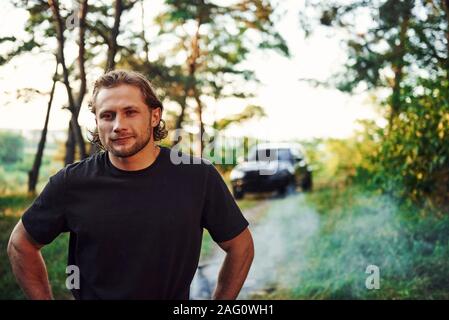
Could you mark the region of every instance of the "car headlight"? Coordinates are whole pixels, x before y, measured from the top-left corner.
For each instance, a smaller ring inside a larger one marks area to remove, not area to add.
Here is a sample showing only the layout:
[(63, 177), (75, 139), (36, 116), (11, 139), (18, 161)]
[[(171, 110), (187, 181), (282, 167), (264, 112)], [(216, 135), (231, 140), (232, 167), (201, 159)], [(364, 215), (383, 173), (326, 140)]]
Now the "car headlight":
[(233, 169), (231, 172), (230, 177), (231, 180), (235, 180), (243, 178), (245, 174), (243, 171), (237, 169)]

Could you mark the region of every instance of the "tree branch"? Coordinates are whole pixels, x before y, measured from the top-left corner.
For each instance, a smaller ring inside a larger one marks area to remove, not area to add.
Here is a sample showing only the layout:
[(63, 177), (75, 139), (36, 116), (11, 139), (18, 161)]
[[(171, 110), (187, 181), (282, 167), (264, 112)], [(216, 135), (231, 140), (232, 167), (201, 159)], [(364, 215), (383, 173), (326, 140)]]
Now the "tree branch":
[(80, 4), (79, 13), (79, 49), (78, 62), (80, 73), (80, 82), (81, 80), (78, 96), (76, 107), (76, 117), (81, 109), (82, 102), (86, 92), (86, 84), (85, 61), (85, 34), (86, 26), (85, 22), (88, 9), (88, 0), (82, 0)]
[(69, 110), (74, 113), (75, 103), (73, 96), (72, 88), (70, 87), (69, 78), (69, 74), (67, 66), (65, 60), (64, 49), (64, 45), (65, 39), (63, 33), (64, 29), (61, 16), (60, 15), (59, 5), (57, 0), (48, 0), (48, 3), (52, 11), (55, 22), (56, 31), (57, 31), (58, 48), (58, 52), (57, 56), (58, 61), (61, 65), (63, 70), (63, 82), (66, 88), (68, 96), (69, 102)]

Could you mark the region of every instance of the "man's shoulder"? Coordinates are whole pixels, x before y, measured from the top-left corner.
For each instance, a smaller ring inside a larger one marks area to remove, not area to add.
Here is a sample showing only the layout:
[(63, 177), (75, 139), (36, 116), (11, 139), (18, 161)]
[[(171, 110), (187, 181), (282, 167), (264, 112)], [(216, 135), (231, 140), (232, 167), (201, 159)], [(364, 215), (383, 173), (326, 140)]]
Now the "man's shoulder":
[(197, 168), (201, 170), (208, 170), (210, 166), (214, 166), (209, 160), (205, 158), (192, 155), (184, 152), (176, 148), (171, 148), (165, 147), (166, 151), (168, 160), (172, 165), (178, 166), (183, 169), (193, 168)]
[(82, 176), (95, 174), (97, 172), (104, 162), (104, 152), (98, 152), (86, 158), (67, 165), (58, 172), (55, 176), (62, 176), (66, 179), (76, 177), (82, 177)]
[(179, 178), (183, 177), (189, 180), (194, 179), (200, 181), (206, 181), (210, 175), (214, 175), (214, 171), (217, 170), (214, 165), (211, 161), (203, 157), (195, 156), (185, 152), (182, 152), (173, 148), (166, 148), (166, 160), (169, 164), (168, 170), (173, 174)]

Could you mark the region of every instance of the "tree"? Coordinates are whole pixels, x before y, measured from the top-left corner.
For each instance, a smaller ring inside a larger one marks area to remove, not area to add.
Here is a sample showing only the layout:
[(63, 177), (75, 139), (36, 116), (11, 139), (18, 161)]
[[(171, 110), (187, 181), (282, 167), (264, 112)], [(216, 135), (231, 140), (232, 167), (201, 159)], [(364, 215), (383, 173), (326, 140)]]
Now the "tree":
[(166, 0), (167, 9), (158, 16), (156, 21), (160, 27), (160, 36), (168, 40), (174, 38), (173, 46), (167, 52), (166, 63), (172, 71), (171, 78), (176, 81), (177, 98), (175, 99), (180, 105), (181, 111), (176, 122), (175, 130), (181, 128), (186, 112), (187, 105), (193, 105), (196, 111), (199, 135), (199, 155), (204, 148), (203, 134), (204, 130), (203, 112), (206, 106), (204, 101), (206, 96), (216, 100), (228, 97), (246, 98), (251, 96), (251, 92), (243, 89), (242, 83), (256, 80), (254, 72), (243, 68), (241, 64), (248, 56), (252, 48), (267, 49), (274, 49), (289, 57), (289, 52), (284, 40), (274, 29), (274, 10), (269, 1), (259, 0), (242, 0), (226, 6), (222, 6), (205, 0), (190, 1), (182, 0)]
[[(2, 38), (0, 42), (14, 43), (13, 49), (9, 51), (0, 58), (0, 64), (6, 63), (15, 57), (38, 50), (39, 52), (53, 54), (52, 42), (56, 38), (58, 46), (56, 54), (58, 62), (61, 66), (61, 80), (67, 92), (67, 104), (65, 108), (71, 112), (71, 118), (67, 137), (65, 164), (71, 163), (75, 160), (77, 151), (80, 158), (88, 156), (85, 140), (77, 119), (87, 91), (86, 84), (86, 65), (92, 68), (98, 67), (91, 60), (102, 53), (104, 47), (106, 47), (103, 70), (114, 68), (116, 55), (124, 48), (117, 45), (117, 38), (120, 32), (120, 20), (124, 12), (132, 8), (136, 1), (116, 0), (113, 8), (102, 2), (89, 3), (85, 0), (77, 1), (78, 6), (71, 8), (71, 3), (50, 0), (46, 1), (40, 0), (14, 0), (13, 4), (28, 11), (29, 15), (25, 28), (28, 34), (26, 39), (18, 39), (13, 36)], [(74, 42), (78, 50), (78, 54), (73, 61), (67, 58), (67, 45), (72, 45)], [(105, 20), (113, 11), (113, 27), (108, 26)]]
[[(126, 45), (122, 46), (118, 45), (117, 38), (120, 33), (120, 27), (122, 16), (125, 12), (131, 9), (135, 5), (137, 1), (129, 1), (115, 0), (113, 8), (113, 23), (112, 27), (109, 27), (106, 21), (103, 21), (102, 16), (110, 16), (110, 6), (102, 4), (97, 2), (90, 7), (90, 12), (99, 14), (87, 16), (86, 23), (87, 28), (90, 32), (94, 40), (91, 43), (92, 47), (97, 46), (107, 46), (106, 59), (104, 65), (104, 71), (106, 72), (115, 69), (116, 63), (116, 57), (118, 53), (128, 50)], [(89, 154), (93, 154), (99, 151), (98, 145), (92, 143)]]
[[(390, 94), (384, 102), (391, 107), (386, 115), (388, 126), (379, 130), (380, 136), (378, 147), (374, 153), (369, 155), (372, 163), (371, 181), (386, 192), (400, 199), (422, 205), (428, 205), (439, 208), (443, 211), (449, 207), (447, 195), (449, 191), (449, 150), (446, 142), (449, 129), (449, 1), (445, 0), (387, 0), (371, 2), (356, 0), (339, 6), (335, 0), (319, 7), (320, 24), (344, 30), (348, 36), (345, 41), (349, 53), (347, 62), (336, 84), (340, 89), (350, 92), (362, 84), (369, 90), (380, 88), (391, 88)], [(355, 28), (356, 14), (361, 15), (360, 10), (364, 10), (365, 16), (370, 17), (374, 23), (364, 32), (360, 32)]]
[(28, 192), (34, 194), (36, 191), (36, 187), (38, 180), (39, 176), (39, 172), (45, 147), (48, 128), (49, 120), (50, 113), (52, 105), (57, 81), (58, 69), (59, 63), (56, 63), (56, 67), (53, 79), (52, 87), (51, 87), (49, 100), (48, 102), (46, 116), (43, 129), (41, 133), (41, 137), (39, 142), (38, 147), (33, 164), (32, 168), (28, 173)]
[(88, 4), (87, 0), (81, 0), (78, 14), (79, 20), (79, 27), (78, 40), (79, 54), (77, 59), (78, 63), (80, 83), (77, 95), (75, 97), (69, 78), (69, 70), (66, 63), (66, 59), (64, 50), (66, 39), (64, 35), (65, 26), (59, 5), (58, 0), (49, 0), (48, 4), (52, 12), (54, 28), (56, 31), (56, 38), (58, 43), (57, 56), (58, 63), (62, 64), (63, 82), (67, 92), (68, 100), (68, 109), (71, 113), (71, 119), (69, 125), (68, 137), (66, 145), (66, 156), (65, 163), (69, 164), (75, 161), (75, 145), (78, 145), (81, 159), (87, 157), (87, 154), (84, 139), (78, 121), (78, 116), (86, 90), (85, 58), (84, 54), (85, 50), (85, 21), (88, 8)]
[[(401, 98), (401, 87), (406, 69), (411, 63), (407, 56), (410, 51), (410, 45), (409, 34), (412, 12), (415, 6), (415, 0), (380, 0), (374, 1), (357, 0), (349, 2), (335, 1), (322, 2), (308, 1), (306, 6), (315, 8), (318, 12), (319, 22), (321, 26), (346, 33), (344, 44), (348, 52), (348, 59), (342, 70), (332, 78), (337, 79), (332, 84), (341, 90), (347, 92), (353, 92), (357, 89), (364, 88), (369, 90), (381, 88), (390, 88), (392, 93), (388, 102), (390, 109), (388, 117), (390, 124), (400, 114)], [(363, 31), (359, 29), (357, 16), (371, 21), (370, 26)], [(309, 20), (301, 13), (302, 26), (306, 29), (307, 36), (312, 33)]]

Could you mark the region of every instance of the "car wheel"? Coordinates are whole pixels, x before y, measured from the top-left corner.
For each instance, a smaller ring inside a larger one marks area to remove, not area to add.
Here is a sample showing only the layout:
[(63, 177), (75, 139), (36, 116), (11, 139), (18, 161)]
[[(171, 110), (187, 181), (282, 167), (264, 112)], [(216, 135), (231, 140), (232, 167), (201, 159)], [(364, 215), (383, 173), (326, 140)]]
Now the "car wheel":
[(312, 191), (312, 185), (313, 187), (312, 180), (312, 173), (308, 172), (302, 184), (302, 187), (303, 191), (308, 192)]
[(297, 188), (297, 183), (295, 177), (293, 176), (291, 181), (288, 187), (288, 193), (294, 195), (292, 194), (296, 194)]
[(287, 188), (284, 186), (285, 187), (280, 187), (278, 190), (278, 194), (280, 197), (284, 197), (285, 196), (287, 192)]

